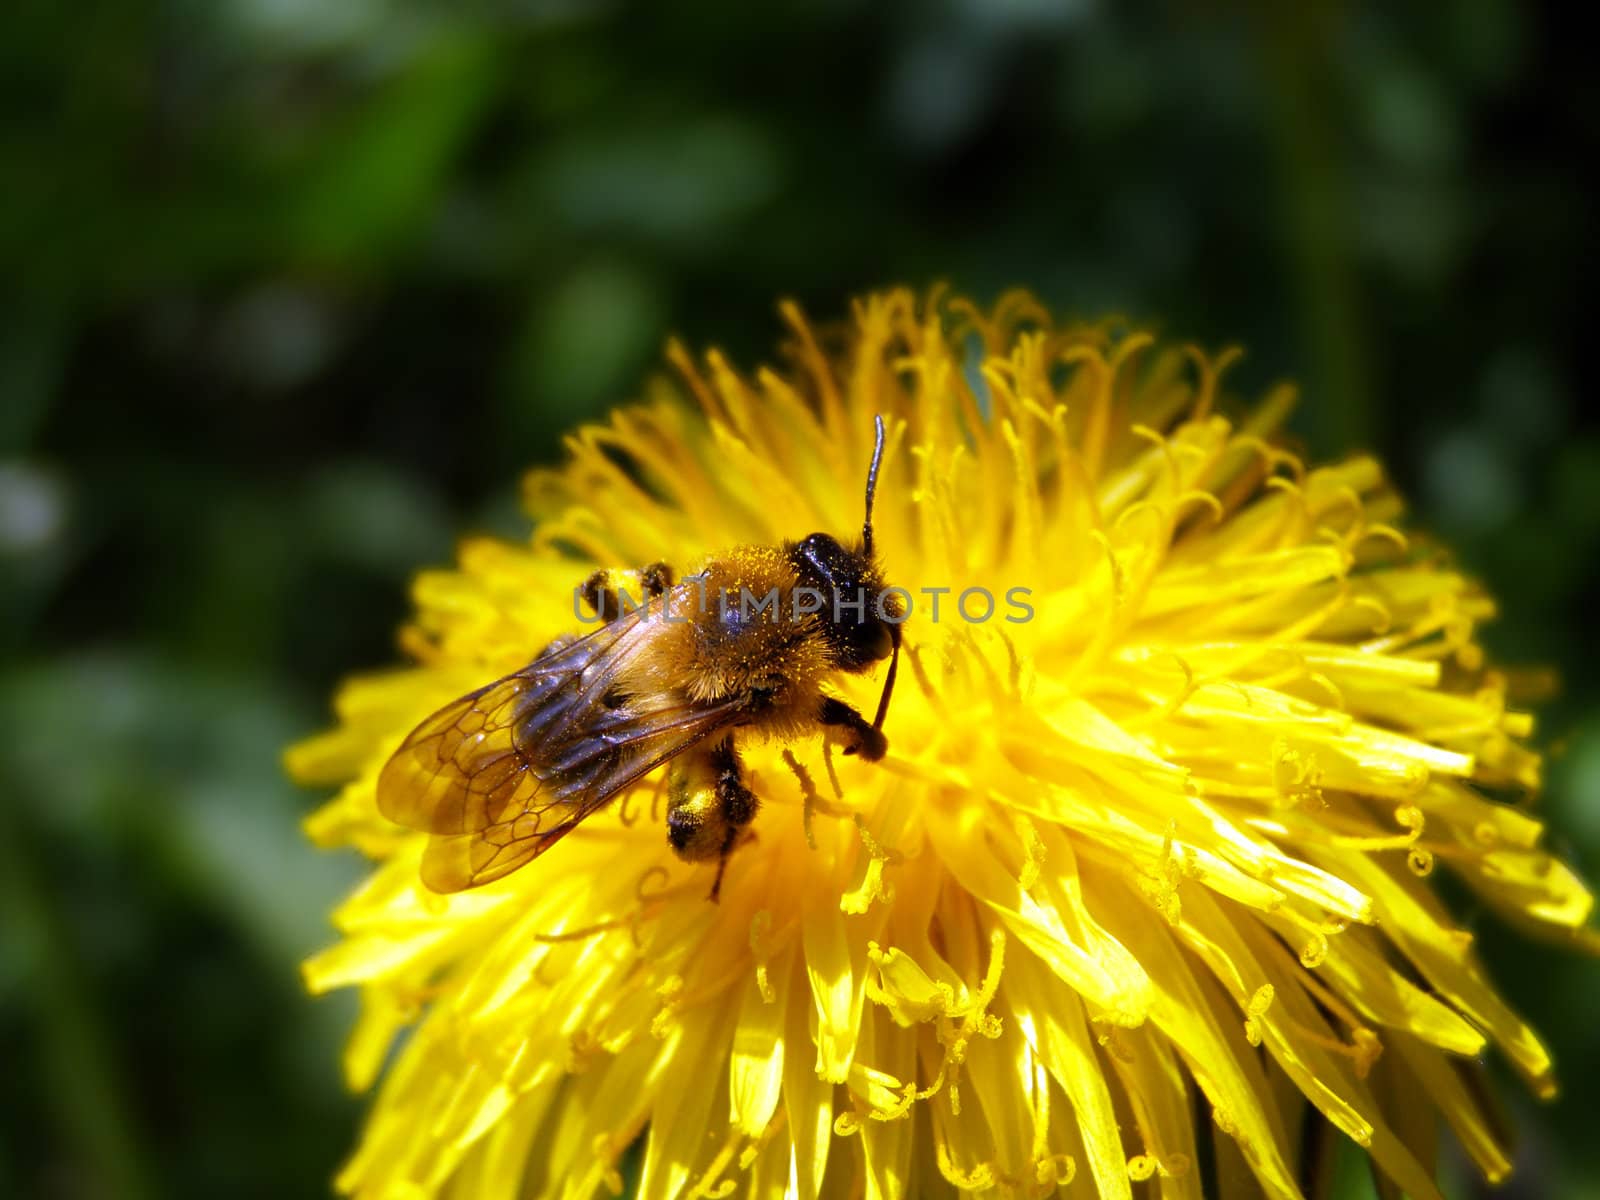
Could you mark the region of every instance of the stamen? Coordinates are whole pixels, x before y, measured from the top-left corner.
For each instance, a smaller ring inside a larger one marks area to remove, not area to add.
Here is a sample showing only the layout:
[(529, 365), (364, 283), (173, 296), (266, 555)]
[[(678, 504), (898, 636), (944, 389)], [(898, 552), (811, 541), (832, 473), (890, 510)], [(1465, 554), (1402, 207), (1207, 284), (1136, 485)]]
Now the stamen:
[(1274, 786), (1285, 807), (1291, 808), (1305, 801), (1320, 807), (1325, 804), (1321, 785), (1324, 774), (1314, 753), (1293, 748), (1286, 739), (1279, 738), (1274, 741), (1271, 752)]
[(874, 839), (860, 813), (852, 814), (862, 846), (869, 858), (862, 883), (856, 888), (841, 894), (840, 908), (843, 913), (855, 915), (865, 914), (875, 899), (892, 904), (895, 890), (883, 880), (884, 867), (902, 862), (904, 857), (897, 851), (883, 846)]
[(946, 1042), (946, 1049), (939, 1077), (945, 1080), (953, 1114), (960, 1115), (958, 1075), (971, 1040), (976, 1036), (992, 1040), (998, 1038), (1002, 1031), (999, 1019), (986, 1011), (997, 993), (1004, 960), (1006, 936), (1003, 930), (995, 929), (991, 934), (991, 959), (983, 981), (960, 1026), (947, 1042), (944, 1029), (940, 1030), (940, 1040)]
[(665, 352), (668, 362), (675, 367), (704, 412), (709, 415), (717, 415), (718, 408), (689, 351), (677, 337), (668, 339)]
[[(814, 834), (814, 816), (818, 811), (830, 817), (841, 818), (855, 815), (824, 801), (818, 793), (809, 771), (799, 761), (789, 748), (785, 747), (781, 755), (783, 761), (796, 778), (802, 792), (802, 829), (809, 850), (815, 851), (817, 846)], [(827, 758), (825, 746), (825, 762), (832, 776), (832, 760)], [(837, 790), (837, 777), (833, 778)]]
[(1175, 661), (1184, 678), (1184, 683), (1178, 690), (1149, 711), (1127, 719), (1123, 723), (1125, 729), (1140, 730), (1163, 724), (1177, 713), (1203, 682), (1197, 679), (1191, 666), (1183, 657), (1175, 652), (1170, 652), (1169, 656)]
[(833, 371), (818, 344), (809, 323), (797, 304), (790, 298), (779, 303), (780, 314), (795, 332), (800, 341), (802, 359), (817, 388), (822, 401), (825, 427), (831, 436), (838, 437), (843, 434), (847, 421)]
[(614, 1135), (607, 1133), (602, 1133), (595, 1136), (591, 1144), (591, 1151), (601, 1167), (602, 1172), (601, 1181), (612, 1196), (621, 1196), (624, 1191), (624, 1181), (616, 1165), (620, 1151), (616, 1148)]
[(1027, 893), (1037, 882), (1046, 857), (1046, 848), (1043, 840), (1032, 820), (1024, 813), (1018, 812), (1013, 815), (1013, 826), (1022, 843), (1025, 857), (1018, 875), (1019, 888)]
[(1345, 697), (1342, 691), (1326, 673), (1307, 669), (1301, 677), (1307, 682), (1321, 688), (1327, 693), (1330, 703), (1327, 707), (1340, 712), (1348, 711)]
[(1174, 842), (1177, 830), (1176, 821), (1169, 821), (1163, 840), (1161, 852), (1156, 861), (1154, 875), (1142, 873), (1136, 877), (1141, 891), (1172, 927), (1177, 927), (1181, 921), (1181, 900), (1179, 894), (1179, 884), (1193, 869), (1186, 854), (1181, 847), (1175, 849)]
[(1246, 1040), (1253, 1046), (1261, 1046), (1263, 1038), (1263, 1029), (1261, 1021), (1275, 998), (1275, 988), (1270, 984), (1262, 984), (1253, 994), (1247, 1004), (1245, 1026)]
[(1360, 535), (1352, 546), (1353, 550), (1362, 542), (1370, 539), (1390, 542), (1402, 555), (1410, 551), (1410, 541), (1403, 532), (1390, 525), (1381, 523), (1368, 526), (1361, 530)]
[(1035, 1167), (1035, 1182), (1044, 1187), (1064, 1187), (1072, 1183), (1076, 1174), (1076, 1161), (1070, 1154), (1058, 1153), (1038, 1161)]
[(1043, 520), (1037, 483), (1038, 473), (1030, 458), (1028, 451), (1011, 420), (1006, 418), (1001, 424), (1001, 431), (1011, 453), (1014, 476), (1012, 501), (1013, 521), (1011, 544), (1017, 556), (1013, 569), (1026, 570), (1032, 566), (1042, 540), (1041, 531)]
[(1194, 421), (1202, 420), (1210, 414), (1222, 374), (1244, 356), (1243, 348), (1236, 345), (1227, 346), (1214, 357), (1209, 357), (1197, 346), (1191, 344), (1184, 347), (1185, 356), (1194, 366), (1199, 377), (1190, 419)]
[(755, 975), (758, 991), (764, 1003), (771, 1004), (775, 1002), (776, 996), (769, 978), (770, 951), (766, 943), (773, 921), (770, 909), (760, 909), (753, 915), (750, 925), (749, 945), (755, 964)]
[(758, 1137), (749, 1141), (741, 1151), (739, 1157), (739, 1166), (741, 1170), (749, 1170), (776, 1135), (787, 1126), (787, 1113), (781, 1106)]
[(1048, 1074), (1042, 1064), (1035, 1061), (1033, 1073), (1033, 1092), (1038, 1101), (1032, 1108), (1033, 1137), (1031, 1157), (1036, 1163), (1047, 1157), (1050, 1116), (1050, 1091)]
[(1033, 680), (1031, 673), (1031, 662), (1026, 663), (1018, 652), (1014, 639), (1003, 629), (996, 629), (995, 632), (1007, 651), (1009, 666), (1008, 676), (1009, 692), (998, 694), (997, 698), (1001, 700), (1021, 699), (1025, 696), (1024, 681), (1024, 670), (1030, 671), (1028, 682), (1030, 690)]
[(658, 1039), (664, 1039), (670, 1034), (676, 1023), (678, 1014), (682, 1007), (682, 999), (685, 987), (685, 982), (682, 976), (675, 973), (666, 978), (655, 990), (658, 998), (661, 1002), (651, 1021), (651, 1034)]
[(555, 944), (587, 940), (604, 933), (630, 925), (633, 919), (631, 915), (620, 917), (557, 933), (536, 933), (532, 936), (534, 941), (545, 944)]
[(1099, 1031), (1096, 1035), (1096, 1043), (1114, 1059), (1128, 1065), (1134, 1064), (1137, 1060), (1133, 1048), (1129, 1046), (1123, 1028), (1104, 1017), (1091, 1018), (1091, 1022)]
[(805, 841), (809, 850), (816, 851), (817, 847), (813, 829), (813, 813), (820, 803), (815, 786), (809, 773), (788, 748), (784, 748), (782, 758), (786, 765), (796, 777), (802, 792), (802, 828)]
[(1324, 962), (1329, 949), (1329, 943), (1326, 935), (1319, 931), (1312, 934), (1311, 938), (1302, 946), (1298, 953), (1298, 959), (1302, 965), (1309, 970), (1314, 970)]
[(659, 880), (662, 885), (670, 884), (670, 873), (666, 867), (657, 864), (651, 866), (641, 873), (635, 885), (635, 894), (641, 905), (655, 904), (673, 893), (673, 889), (665, 886), (655, 891), (650, 890), (651, 880)]
[(736, 1150), (743, 1139), (741, 1134), (736, 1131), (730, 1134), (706, 1170), (689, 1191), (688, 1195), (699, 1200), (723, 1200), (737, 1190), (738, 1182), (734, 1179), (720, 1179), (722, 1174), (734, 1159)]
[(669, 772), (661, 771), (658, 776), (651, 797), (651, 825), (660, 825), (663, 819), (660, 808), (660, 803), (666, 792), (667, 781)]
[(954, 1186), (964, 1191), (981, 1192), (994, 1187), (997, 1181), (997, 1171), (994, 1164), (987, 1162), (979, 1162), (968, 1172), (961, 1171), (951, 1160), (948, 1142), (935, 1125), (935, 1149), (937, 1166), (944, 1178)]
[[(997, 995), (1003, 965), (1006, 936), (1003, 930), (996, 929), (990, 934), (991, 956), (984, 978), (975, 994), (971, 995), (959, 1026), (943, 1016), (938, 1017), (934, 1035), (945, 1048), (938, 1073), (926, 1088), (918, 1089), (914, 1082), (906, 1083), (899, 1104), (885, 1109), (870, 1108), (869, 1117), (885, 1121), (899, 1119), (907, 1114), (914, 1102), (931, 1099), (942, 1091), (948, 1094), (952, 1114), (959, 1116), (961, 1111), (959, 1072), (972, 1039), (978, 1036), (992, 1041), (1000, 1036), (1002, 1028), (999, 1018), (986, 1011)], [(940, 1012), (953, 1014), (956, 1010), (955, 999), (948, 986), (942, 983), (933, 983), (931, 989), (932, 1006), (925, 1002), (919, 1006), (921, 1012)], [(866, 982), (867, 997), (897, 1013), (901, 1012), (902, 1000), (876, 984), (869, 978)], [(901, 953), (893, 948), (885, 952), (875, 941), (868, 945), (868, 959), (882, 971)]]
[(1223, 521), (1226, 515), (1226, 511), (1220, 498), (1211, 492), (1200, 489), (1192, 489), (1180, 493), (1174, 505), (1174, 524), (1178, 523), (1178, 516), (1187, 505), (1198, 503), (1211, 513), (1211, 524), (1214, 528)]
[(1282, 465), (1288, 467), (1295, 483), (1303, 484), (1307, 473), (1303, 461), (1295, 454), (1271, 443), (1261, 436), (1253, 434), (1240, 434), (1235, 437), (1231, 444), (1253, 450), (1262, 458), (1265, 470), (1269, 473), (1269, 481), (1263, 481), (1263, 487), (1275, 476), (1271, 475)]
[[(1376, 596), (1369, 593), (1357, 593), (1350, 598), (1350, 607), (1362, 609), (1373, 613), (1378, 622), (1374, 632), (1380, 635), (1386, 634), (1393, 628), (1394, 616), (1389, 606)], [(1375, 646), (1369, 645), (1375, 653), (1381, 653)]]
[(1127, 589), (1122, 567), (1107, 535), (1097, 529), (1090, 531), (1090, 536), (1100, 547), (1109, 572), (1111, 588), (1110, 601), (1101, 609), (1101, 617), (1090, 640), (1066, 674), (1062, 684), (1067, 691), (1076, 690), (1087, 673), (1099, 665), (1119, 626)]

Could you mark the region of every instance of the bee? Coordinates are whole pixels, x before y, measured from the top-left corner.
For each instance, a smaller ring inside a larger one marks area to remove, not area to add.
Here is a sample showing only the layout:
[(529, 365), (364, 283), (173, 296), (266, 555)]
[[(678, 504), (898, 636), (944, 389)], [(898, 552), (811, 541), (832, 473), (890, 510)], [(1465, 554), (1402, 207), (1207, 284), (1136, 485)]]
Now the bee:
[[(883, 728), (894, 686), (905, 608), (896, 589), (886, 589), (874, 554), (872, 509), (886, 433), (880, 416), (867, 480), (862, 538), (850, 546), (821, 531), (774, 546), (739, 546), (679, 580), (664, 562), (629, 572), (595, 572), (578, 591), (599, 626), (584, 636), (566, 635), (551, 643), (526, 666), (451, 703), (419, 724), (382, 768), (377, 784), (377, 807), (391, 821), (432, 834), (421, 861), (421, 881), (434, 892), (456, 892), (498, 880), (539, 857), (604, 805), (661, 766), (668, 765), (666, 833), (670, 846), (683, 861), (718, 863), (710, 898), (716, 899), (728, 860), (757, 813), (759, 800), (746, 784), (737, 742), (748, 733), (789, 740), (820, 731), (841, 735), (846, 753), (877, 762), (888, 750)], [(866, 673), (886, 658), (890, 661), (873, 721), (824, 689), (832, 675)]]

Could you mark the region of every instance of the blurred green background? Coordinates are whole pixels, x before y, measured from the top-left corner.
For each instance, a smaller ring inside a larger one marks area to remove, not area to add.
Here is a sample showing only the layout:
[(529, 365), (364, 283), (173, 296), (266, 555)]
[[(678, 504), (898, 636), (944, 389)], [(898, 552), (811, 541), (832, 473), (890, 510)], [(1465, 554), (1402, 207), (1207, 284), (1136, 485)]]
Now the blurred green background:
[[(1374, 3), (1116, 5), (1088, 0), (720, 2), (663, 11), (598, 0), (157, 0), (11, 1), (0, 18), (0, 1006), (0, 1197), (318, 1196), (354, 1135), (361, 1104), (342, 1093), (336, 1060), (351, 1003), (300, 996), (296, 960), (327, 939), (326, 912), (360, 868), (302, 845), (296, 821), (315, 801), (280, 776), (279, 747), (325, 721), (328, 692), (344, 672), (389, 663), (413, 568), (446, 560), (462, 530), (521, 531), (514, 493), (521, 468), (556, 456), (559, 431), (636, 392), (669, 331), (753, 361), (773, 343), (780, 293), (829, 314), (872, 285), (945, 279), (985, 297), (1018, 282), (1085, 316), (1113, 308), (1212, 346), (1242, 340), (1251, 355), (1232, 378), (1246, 390), (1291, 373), (1307, 385), (1298, 427), (1320, 455), (1368, 445), (1383, 452), (1426, 524), (1449, 536), (1505, 602), (1490, 642), (1509, 658), (1562, 664), (1566, 690), (1546, 711), (1553, 844), (1600, 877), (1600, 683), (1585, 622), (1600, 579), (1600, 435), (1577, 360), (1597, 248), (1580, 168), (1596, 157), (1600, 109), (1580, 7), (1469, 0), (1422, 7)], [(1496, 976), (1556, 1045), (1567, 1093), (1553, 1109), (1506, 1091), (1523, 1139), (1512, 1195), (1600, 1195), (1598, 966), (1525, 945), (1481, 923)]]

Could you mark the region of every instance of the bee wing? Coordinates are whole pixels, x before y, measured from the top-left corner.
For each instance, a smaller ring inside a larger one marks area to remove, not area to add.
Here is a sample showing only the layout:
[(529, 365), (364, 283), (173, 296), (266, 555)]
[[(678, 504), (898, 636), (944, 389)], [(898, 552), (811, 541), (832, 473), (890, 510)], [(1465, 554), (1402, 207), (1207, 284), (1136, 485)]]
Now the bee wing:
[(735, 721), (742, 707), (731, 703), (714, 707), (685, 705), (678, 711), (664, 709), (641, 715), (625, 733), (607, 734), (596, 747), (586, 746), (582, 774), (587, 785), (574, 792), (564, 788), (565, 797), (549, 799), (558, 789), (534, 789), (521, 807), (480, 830), (462, 834), (435, 834), (424, 851), (420, 877), (432, 891), (453, 892), (493, 882), (533, 860), (622, 791), (652, 771)]
[(712, 706), (675, 698), (626, 698), (614, 707), (606, 701), (620, 669), (647, 644), (656, 626), (631, 614), (575, 642), (550, 649), (526, 667), (446, 706), (418, 726), (382, 769), (377, 786), (378, 807), (391, 820), (435, 835), (424, 854), (421, 877), (434, 891), (456, 891), (490, 882), (529, 862), (612, 797), (667, 760), (736, 720), (742, 707), (735, 701)]

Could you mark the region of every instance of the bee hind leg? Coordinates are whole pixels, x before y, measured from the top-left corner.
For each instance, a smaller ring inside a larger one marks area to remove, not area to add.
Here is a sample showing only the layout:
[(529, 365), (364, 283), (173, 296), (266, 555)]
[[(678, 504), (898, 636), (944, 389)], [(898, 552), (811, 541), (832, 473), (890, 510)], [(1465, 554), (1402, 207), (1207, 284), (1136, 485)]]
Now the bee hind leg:
[(608, 623), (659, 598), (674, 584), (674, 573), (669, 564), (657, 562), (633, 571), (597, 570), (580, 585), (579, 594), (587, 608), (603, 622)]
[(759, 800), (742, 781), (742, 766), (733, 738), (729, 735), (712, 752), (712, 761), (717, 771), (715, 786), (718, 805), (726, 828), (716, 875), (708, 899), (717, 901), (729, 858), (737, 846), (754, 836), (747, 830), (759, 807)]
[(682, 860), (693, 863), (717, 860), (718, 868), (708, 899), (717, 900), (729, 858), (735, 849), (750, 836), (747, 830), (759, 807), (758, 797), (743, 783), (741, 762), (730, 734), (711, 747), (692, 750), (675, 763), (670, 777), (667, 822), (668, 842)]

